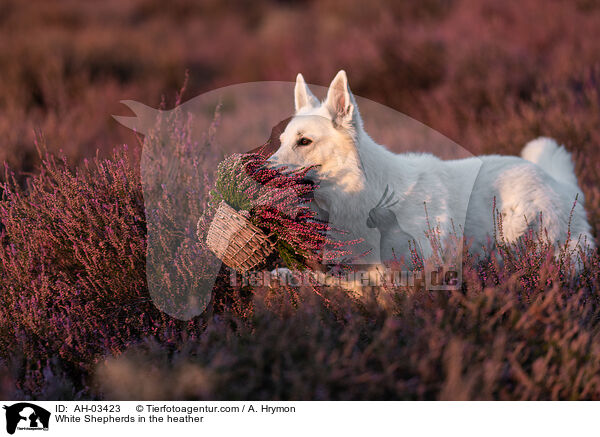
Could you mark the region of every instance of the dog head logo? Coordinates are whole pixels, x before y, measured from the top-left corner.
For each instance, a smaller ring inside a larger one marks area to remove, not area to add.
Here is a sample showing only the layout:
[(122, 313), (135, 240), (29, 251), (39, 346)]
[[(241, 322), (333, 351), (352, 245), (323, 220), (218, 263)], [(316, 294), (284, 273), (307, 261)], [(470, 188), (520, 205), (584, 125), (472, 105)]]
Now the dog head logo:
[(9, 434), (14, 434), (16, 430), (48, 430), (51, 413), (45, 409), (34, 404), (24, 402), (11, 405), (12, 406), (4, 406), (6, 418), (6, 429)]

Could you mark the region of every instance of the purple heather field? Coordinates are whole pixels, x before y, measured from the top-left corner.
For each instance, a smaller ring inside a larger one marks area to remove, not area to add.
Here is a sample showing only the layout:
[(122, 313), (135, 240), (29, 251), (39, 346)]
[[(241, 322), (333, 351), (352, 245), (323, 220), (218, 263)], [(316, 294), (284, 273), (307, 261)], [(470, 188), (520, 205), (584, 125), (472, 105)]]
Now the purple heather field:
[[(133, 115), (118, 102), (127, 98), (165, 109), (219, 87), (252, 81), (293, 81), (300, 71), (309, 83), (327, 86), (338, 70), (346, 69), (353, 92), (418, 120), (476, 155), (493, 153), (516, 155), (527, 141), (541, 135), (553, 137), (572, 153), (596, 244), (600, 241), (600, 48), (600, 0), (442, 0), (365, 2), (358, 0), (266, 0), (206, 1), (112, 0), (100, 2), (3, 0), (0, 4), (0, 161), (5, 163), (0, 178), (0, 399), (342, 400), (600, 400), (600, 257), (596, 250), (579, 253), (583, 269), (576, 274), (566, 255), (555, 258), (543, 232), (533, 232), (516, 245), (497, 244), (493, 254), (477, 258), (464, 249), (461, 288), (454, 291), (428, 291), (421, 285), (377, 288), (361, 298), (338, 287), (266, 287), (229, 284), (227, 271), (222, 268), (204, 313), (184, 322), (158, 309), (150, 295), (148, 277), (171, 283), (168, 270), (147, 272), (148, 228), (140, 170), (143, 138), (113, 120), (112, 114)], [(197, 262), (200, 246), (194, 226), (165, 230), (152, 255), (159, 256), (173, 231), (183, 246), (172, 263), (184, 279), (171, 287), (172, 297), (211, 274), (210, 268)], [(172, 218), (183, 201), (190, 216), (201, 217), (210, 183), (192, 176), (187, 182), (200, 195), (164, 200), (160, 214)], [(181, 135), (175, 157), (185, 159), (197, 150)]]

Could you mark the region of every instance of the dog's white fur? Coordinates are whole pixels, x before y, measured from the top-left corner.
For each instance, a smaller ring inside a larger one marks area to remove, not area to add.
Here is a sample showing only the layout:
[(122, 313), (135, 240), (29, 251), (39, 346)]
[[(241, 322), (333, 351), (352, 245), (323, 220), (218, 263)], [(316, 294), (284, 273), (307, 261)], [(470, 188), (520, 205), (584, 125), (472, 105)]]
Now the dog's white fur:
[[(270, 159), (272, 163), (290, 166), (318, 166), (317, 172), (321, 185), (315, 196), (318, 206), (328, 211), (335, 225), (349, 231), (351, 238), (364, 238), (363, 248), (373, 249), (365, 261), (377, 263), (379, 255), (379, 232), (366, 226), (366, 219), (388, 184), (400, 200), (393, 209), (403, 230), (414, 237), (427, 255), (430, 246), (424, 232), (438, 225), (443, 239), (457, 231), (456, 226), (464, 223), (464, 234), (471, 243), (471, 250), (476, 252), (488, 243), (494, 232), (493, 203), (502, 216), (503, 233), (506, 240), (515, 241), (527, 231), (529, 226), (539, 225), (540, 214), (549, 239), (559, 245), (566, 242), (571, 211), (577, 197), (570, 224), (572, 248), (580, 241), (593, 247), (593, 241), (583, 205), (584, 199), (576, 178), (570, 154), (552, 139), (539, 138), (527, 144), (519, 157), (491, 155), (458, 160), (443, 161), (430, 154), (395, 154), (373, 141), (365, 131), (355, 100), (349, 88), (346, 73), (342, 70), (334, 77), (324, 101), (320, 103), (310, 91), (300, 73), (297, 78), (295, 90), (296, 113), (281, 136), (281, 147)], [(310, 145), (298, 145), (299, 138), (309, 138)]]

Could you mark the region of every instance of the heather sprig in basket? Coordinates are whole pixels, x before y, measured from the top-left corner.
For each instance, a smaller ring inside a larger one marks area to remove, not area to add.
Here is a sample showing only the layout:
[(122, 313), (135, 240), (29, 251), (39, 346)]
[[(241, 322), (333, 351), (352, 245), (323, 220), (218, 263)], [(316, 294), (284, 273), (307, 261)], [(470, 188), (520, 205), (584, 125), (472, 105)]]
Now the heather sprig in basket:
[(233, 269), (244, 272), (258, 267), (276, 252), (289, 268), (302, 269), (323, 261), (323, 248), (327, 247), (327, 257), (332, 258), (343, 257), (346, 252), (344, 248), (348, 243), (334, 240), (329, 237), (332, 231), (329, 224), (317, 218), (316, 213), (308, 207), (317, 185), (306, 177), (311, 168), (295, 170), (268, 168), (264, 156), (257, 154), (234, 154), (222, 161), (216, 172), (214, 186), (210, 193), (207, 207), (198, 224), (198, 235), (223, 262)]

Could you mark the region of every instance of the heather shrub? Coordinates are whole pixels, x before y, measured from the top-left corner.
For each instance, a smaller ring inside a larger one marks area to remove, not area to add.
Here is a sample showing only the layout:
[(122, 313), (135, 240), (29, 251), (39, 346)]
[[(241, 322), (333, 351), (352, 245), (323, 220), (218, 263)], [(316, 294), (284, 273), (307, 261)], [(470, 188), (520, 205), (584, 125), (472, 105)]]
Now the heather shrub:
[(174, 322), (156, 309), (148, 296), (145, 273), (146, 226), (139, 176), (124, 150), (119, 150), (109, 159), (95, 159), (74, 171), (69, 169), (66, 158), (59, 159), (45, 152), (39, 173), (22, 189), (8, 171), (8, 181), (3, 186), (3, 198), (0, 204), (0, 221), (3, 226), (0, 253), (0, 347), (2, 360), (15, 360), (21, 390), (35, 393), (52, 372), (45, 370), (54, 359), (56, 368), (70, 376), (74, 384), (81, 389), (81, 372), (90, 371), (95, 361), (104, 355), (117, 352), (141, 336), (152, 333), (158, 335), (173, 327)]
[(598, 399), (600, 395), (599, 362), (598, 297), (591, 287), (569, 292), (559, 284), (546, 285), (547, 270), (553, 268), (549, 260), (540, 269), (541, 280), (536, 287), (525, 288), (516, 275), (499, 284), (487, 285), (479, 278), (483, 273), (469, 267), (465, 287), (460, 291), (430, 292), (420, 289), (392, 289), (393, 304), (385, 309), (372, 300), (356, 301), (340, 290), (328, 289), (325, 300), (311, 290), (255, 289), (251, 313), (246, 318), (227, 313), (212, 319), (198, 341), (179, 344), (174, 349), (152, 341), (137, 346), (118, 358), (110, 358), (100, 366), (97, 376), (99, 389), (107, 399), (272, 399), (281, 400), (324, 399), (353, 400), (412, 399), (493, 399), (516, 400), (539, 399)]
[[(73, 172), (64, 160), (45, 154), (42, 168), (23, 189), (9, 177), (0, 206), (2, 229), (0, 300), (1, 384), (4, 397), (55, 399), (134, 399), (600, 399), (599, 361), (600, 354), (598, 288), (600, 281), (600, 261), (596, 252), (582, 252), (584, 268), (578, 275), (547, 254), (547, 246), (535, 235), (514, 247), (502, 247), (500, 257), (476, 259), (465, 250), (462, 288), (454, 291), (426, 291), (421, 283), (408, 287), (377, 287), (358, 297), (336, 287), (314, 286), (300, 288), (288, 286), (255, 287), (227, 285), (228, 271), (220, 271), (207, 312), (185, 323), (160, 312), (151, 301), (145, 276), (146, 223), (140, 179), (124, 151), (117, 151), (111, 159), (96, 159)], [(194, 272), (199, 267), (186, 257)]]

